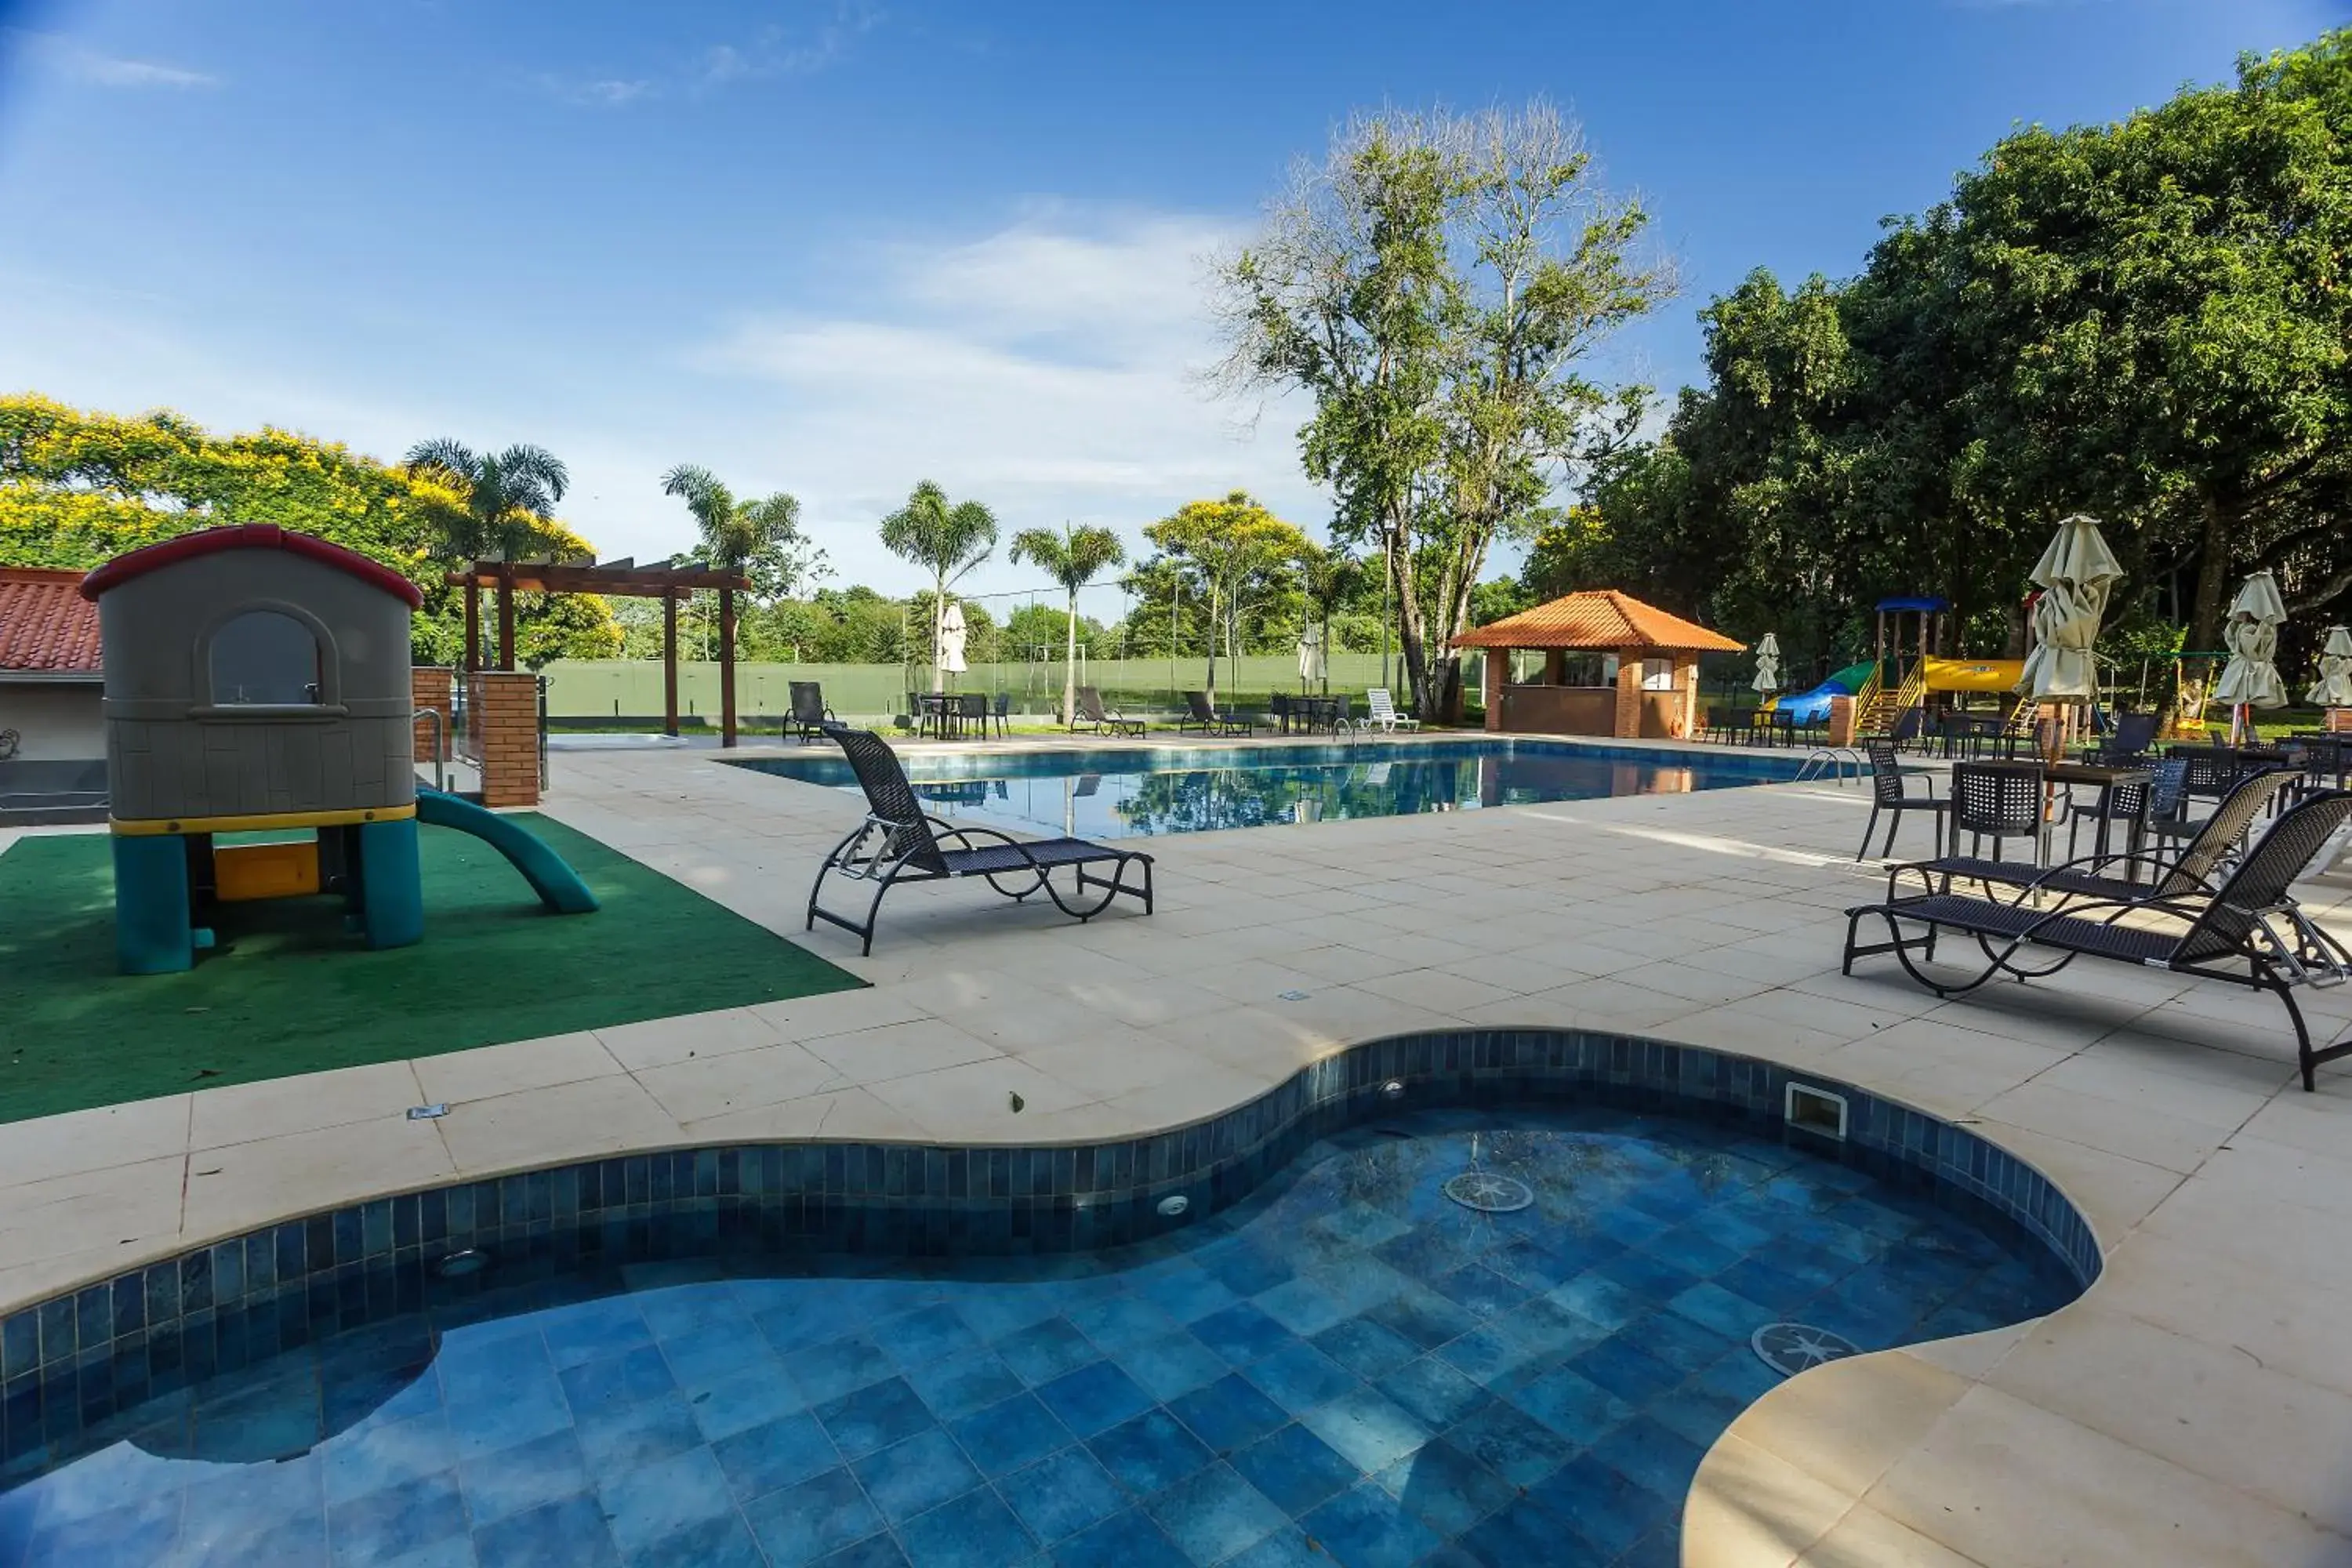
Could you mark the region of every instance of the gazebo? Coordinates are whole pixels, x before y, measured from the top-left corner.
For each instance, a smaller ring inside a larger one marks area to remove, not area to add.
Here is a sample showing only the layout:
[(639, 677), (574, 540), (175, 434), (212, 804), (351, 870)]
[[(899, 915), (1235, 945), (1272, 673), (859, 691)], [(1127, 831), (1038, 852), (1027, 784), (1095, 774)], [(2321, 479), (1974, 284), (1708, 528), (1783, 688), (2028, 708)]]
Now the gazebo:
[[(1577, 592), (1465, 633), (1454, 646), (1486, 649), (1484, 688), (1487, 731), (1665, 739), (1687, 737), (1695, 729), (1698, 653), (1744, 651), (1745, 645), (1615, 590)], [(1508, 679), (1511, 653), (1520, 649), (1544, 651), (1542, 679), (1516, 684)]]

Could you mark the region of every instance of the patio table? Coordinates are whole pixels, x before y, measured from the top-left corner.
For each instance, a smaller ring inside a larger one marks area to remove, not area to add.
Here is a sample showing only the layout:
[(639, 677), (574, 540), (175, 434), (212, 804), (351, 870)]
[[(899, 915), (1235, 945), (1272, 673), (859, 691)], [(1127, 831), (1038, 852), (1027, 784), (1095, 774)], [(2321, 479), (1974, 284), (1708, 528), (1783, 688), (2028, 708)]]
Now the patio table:
[[(2080, 784), (2096, 787), (2095, 853), (2103, 858), (2108, 854), (2113, 817), (2110, 807), (2116, 790), (2134, 784), (2145, 784), (2154, 778), (2154, 769), (2146, 766), (2113, 765), (2077, 762), (2061, 762), (2049, 765), (2044, 772), (2045, 780), (2053, 786), (2066, 786), (2071, 806), (2072, 786)], [(2143, 836), (2144, 814), (2132, 821), (2127, 849), (2137, 853)]]

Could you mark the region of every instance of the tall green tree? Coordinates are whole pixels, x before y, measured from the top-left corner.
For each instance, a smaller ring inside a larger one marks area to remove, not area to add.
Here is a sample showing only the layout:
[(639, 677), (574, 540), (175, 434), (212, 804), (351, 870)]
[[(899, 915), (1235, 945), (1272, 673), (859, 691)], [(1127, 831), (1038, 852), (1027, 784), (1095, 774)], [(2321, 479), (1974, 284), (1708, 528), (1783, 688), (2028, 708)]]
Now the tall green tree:
[(526, 443), (479, 455), (457, 439), (439, 438), (418, 443), (405, 456), (404, 466), (409, 474), (434, 477), (457, 494), (458, 505), (437, 517), (446, 552), (455, 558), (518, 561), (547, 549), (552, 541), (543, 525), (570, 486), (567, 468), (544, 448)]
[(970, 500), (951, 504), (940, 486), (928, 479), (918, 482), (905, 506), (883, 518), (879, 535), (887, 549), (932, 574), (930, 607), (933, 691), (944, 689), (944, 676), (937, 658), (949, 586), (990, 557), (999, 534), (995, 515), (982, 503)]
[(1097, 525), (1066, 525), (1060, 532), (1045, 529), (1024, 530), (1013, 536), (1009, 553), (1011, 561), (1036, 565), (1064, 587), (1067, 600), (1065, 689), (1061, 711), (1066, 726), (1075, 721), (1076, 658), (1078, 622), (1077, 601), (1079, 592), (1105, 571), (1126, 563), (1126, 549), (1115, 531)]
[(1451, 642), (1470, 625), (1472, 592), (1496, 542), (1532, 533), (1553, 510), (1553, 493), (1580, 468), (1625, 444), (1639, 421), (1644, 395), (1606, 386), (1585, 368), (1612, 331), (1660, 305), (1673, 291), (1671, 270), (1639, 254), (1649, 219), (1639, 205), (1603, 193), (1578, 131), (1548, 103), (1466, 117), (1393, 113), (1360, 119), (1337, 135), (1322, 165), (1297, 174), (1260, 237), (1221, 265), (1216, 297), (1230, 344), (1223, 374), (1236, 390), (1305, 390), (1316, 409), (1298, 435), (1307, 471), (1336, 492), (1335, 540), (1376, 542), (1396, 589), (1401, 647), (1416, 701), (1424, 714), (1459, 716), (1461, 668)]
[(739, 498), (706, 467), (679, 464), (662, 477), (663, 493), (684, 499), (701, 535), (693, 558), (713, 567), (744, 573), (752, 579), (754, 595), (763, 602), (793, 595), (806, 578), (824, 573), (824, 552), (814, 549), (799, 530), (800, 504), (793, 495), (780, 491), (757, 499)]
[(1254, 593), (1270, 592), (1313, 546), (1300, 530), (1277, 517), (1244, 491), (1234, 490), (1222, 500), (1191, 501), (1167, 518), (1146, 527), (1145, 534), (1158, 549), (1187, 563), (1194, 573), (1213, 629), (1208, 650), (1206, 689), (1211, 703), (1214, 704), (1218, 634), (1222, 635), (1229, 658), (1238, 658), (1242, 647), (1241, 628), (1244, 605)]

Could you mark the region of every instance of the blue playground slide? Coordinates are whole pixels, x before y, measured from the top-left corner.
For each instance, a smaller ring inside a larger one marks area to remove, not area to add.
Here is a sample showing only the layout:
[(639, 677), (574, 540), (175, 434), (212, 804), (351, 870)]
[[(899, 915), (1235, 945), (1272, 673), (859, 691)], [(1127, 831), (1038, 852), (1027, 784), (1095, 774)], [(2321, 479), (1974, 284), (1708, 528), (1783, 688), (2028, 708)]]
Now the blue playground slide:
[(543, 841), (509, 820), (458, 796), (421, 785), (415, 792), (418, 822), (450, 828), (479, 837), (508, 858), (552, 912), (572, 914), (593, 912), (599, 908), (598, 900), (572, 868)]
[(1826, 723), (1832, 698), (1856, 694), (1872, 669), (1872, 661), (1864, 660), (1843, 668), (1816, 687), (1803, 692), (1780, 696), (1770, 704), (1773, 713), (1788, 716), (1798, 725)]

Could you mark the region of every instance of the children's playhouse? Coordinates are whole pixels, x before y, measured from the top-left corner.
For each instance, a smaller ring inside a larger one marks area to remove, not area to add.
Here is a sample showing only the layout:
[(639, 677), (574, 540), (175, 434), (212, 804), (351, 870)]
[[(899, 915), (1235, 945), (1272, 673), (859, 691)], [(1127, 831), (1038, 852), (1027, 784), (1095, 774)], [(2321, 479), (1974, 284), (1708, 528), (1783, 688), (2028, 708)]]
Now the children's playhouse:
[(422, 597), (410, 581), (364, 556), (315, 537), (265, 525), (207, 529), (122, 555), (89, 574), (80, 591), (99, 605), (103, 649), (103, 712), (111, 783), (118, 956), (125, 973), (184, 971), (210, 944), (220, 907), (249, 900), (340, 894), (349, 924), (373, 948), (414, 943), (424, 931), (416, 833), (419, 818), (479, 835), (515, 862), (551, 910), (580, 913), (596, 907), (593, 894), (537, 837), (468, 802), (416, 784), (409, 622)]

